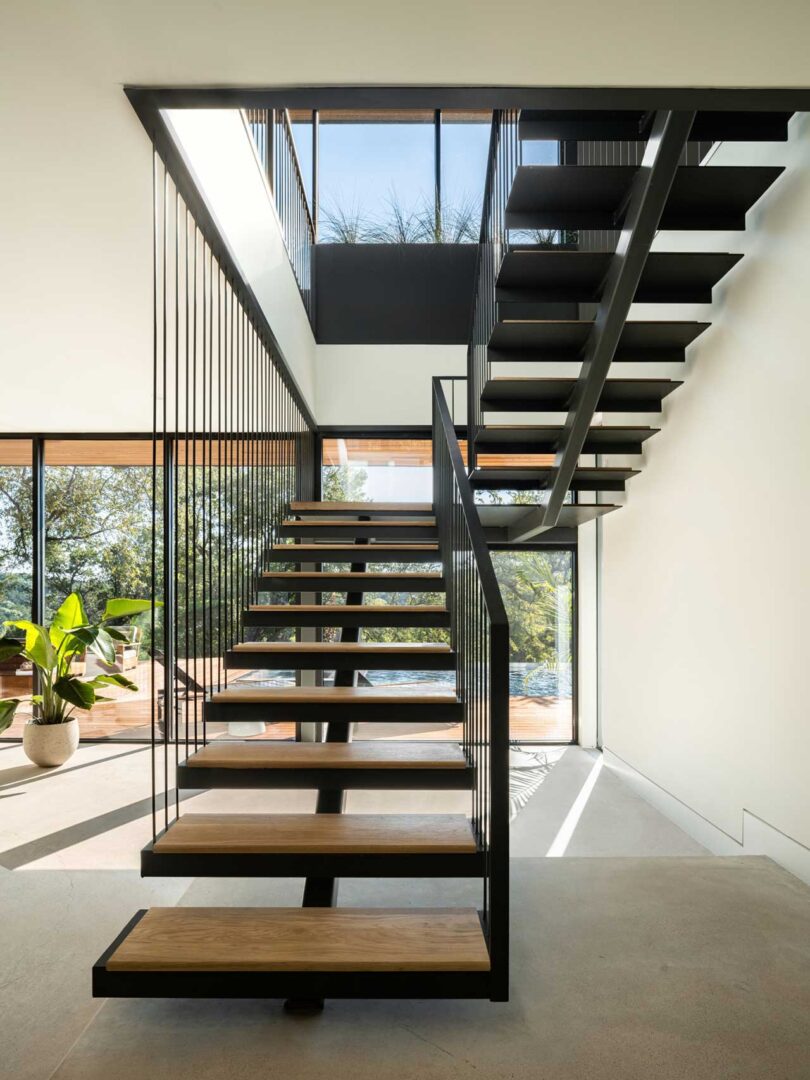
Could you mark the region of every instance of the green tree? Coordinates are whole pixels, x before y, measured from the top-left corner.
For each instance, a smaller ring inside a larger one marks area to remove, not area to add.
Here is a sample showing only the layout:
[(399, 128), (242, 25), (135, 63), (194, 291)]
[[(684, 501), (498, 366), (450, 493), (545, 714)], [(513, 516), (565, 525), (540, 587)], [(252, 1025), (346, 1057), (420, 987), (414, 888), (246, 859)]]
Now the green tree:
[[(512, 661), (540, 664), (551, 667), (571, 661), (572, 584), (571, 557), (566, 551), (538, 550), (528, 551), (504, 550), (493, 552), (493, 563), (510, 623), (510, 648)], [(567, 644), (565, 655), (558, 655), (561, 642)]]

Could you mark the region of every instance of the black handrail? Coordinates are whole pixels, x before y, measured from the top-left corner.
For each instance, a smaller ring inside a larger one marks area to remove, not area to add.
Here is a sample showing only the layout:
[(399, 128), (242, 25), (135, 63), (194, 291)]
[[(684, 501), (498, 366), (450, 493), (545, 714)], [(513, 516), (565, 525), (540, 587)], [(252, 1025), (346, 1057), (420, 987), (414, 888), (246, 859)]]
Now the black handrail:
[(316, 240), (313, 216), (309, 205), (288, 109), (244, 109), (243, 118), (256, 146), (278, 214), (288, 255), (310, 323), (314, 317), (314, 303), (312, 267), (313, 261), (312, 249)]
[(463, 748), (475, 771), (472, 822), (485, 865), (482, 921), (489, 946), (493, 1000), (508, 999), (509, 937), (509, 623), (439, 376), (433, 382), (433, 464), (434, 504), (451, 621), (451, 639), (457, 658), (457, 685), (464, 712)]

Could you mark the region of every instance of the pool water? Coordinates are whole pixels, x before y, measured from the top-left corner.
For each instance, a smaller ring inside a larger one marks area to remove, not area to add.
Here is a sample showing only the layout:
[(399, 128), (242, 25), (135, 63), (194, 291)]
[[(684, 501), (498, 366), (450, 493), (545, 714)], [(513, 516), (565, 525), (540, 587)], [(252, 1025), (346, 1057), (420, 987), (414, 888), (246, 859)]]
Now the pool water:
[[(509, 678), (510, 696), (549, 697), (570, 698), (572, 694), (572, 676), (571, 665), (561, 665), (557, 669), (529, 663), (511, 663)], [(455, 672), (369, 671), (364, 674), (370, 685), (427, 684), (443, 687), (452, 687), (455, 683)], [(248, 681), (254, 684), (258, 681), (268, 686), (284, 686), (295, 685), (294, 671), (271, 672), (253, 672), (237, 681)], [(332, 682), (333, 672), (325, 672), (326, 683)]]

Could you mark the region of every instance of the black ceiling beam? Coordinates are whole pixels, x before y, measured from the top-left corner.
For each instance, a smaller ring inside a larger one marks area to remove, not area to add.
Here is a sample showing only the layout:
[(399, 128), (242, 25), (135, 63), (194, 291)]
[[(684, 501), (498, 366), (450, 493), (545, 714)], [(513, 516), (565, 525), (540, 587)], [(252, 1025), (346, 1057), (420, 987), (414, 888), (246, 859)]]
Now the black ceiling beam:
[(607, 273), (600, 303), (583, 354), (583, 360), (556, 456), (546, 506), (530, 512), (510, 530), (510, 538), (517, 542), (525, 542), (542, 530), (556, 526), (566, 494), (569, 489), (635, 295), (696, 114), (690, 111), (656, 113), (642, 163), (631, 187), (627, 210), (617, 246)]
[(578, 87), (472, 86), (297, 86), (262, 87), (125, 87), (130, 100), (151, 108), (258, 108), (335, 109), (414, 108), (434, 110), (438, 108), (479, 109), (486, 110), (519, 108), (534, 109), (623, 110), (810, 111), (810, 87), (782, 88)]

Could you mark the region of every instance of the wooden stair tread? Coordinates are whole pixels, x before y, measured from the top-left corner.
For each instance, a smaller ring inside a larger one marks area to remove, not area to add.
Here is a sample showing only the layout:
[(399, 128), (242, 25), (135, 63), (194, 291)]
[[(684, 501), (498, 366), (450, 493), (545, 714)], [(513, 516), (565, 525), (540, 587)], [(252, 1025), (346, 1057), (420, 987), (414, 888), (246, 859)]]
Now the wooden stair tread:
[(361, 553), (369, 554), (377, 548), (400, 551), (417, 550), (422, 551), (429, 550), (438, 552), (438, 544), (426, 543), (402, 543), (391, 541), (383, 544), (369, 543), (327, 543), (309, 544), (287, 543), (273, 545), (272, 551), (321, 551), (325, 548), (329, 550), (338, 550), (357, 551)]
[(360, 513), (389, 512), (411, 512), (430, 513), (433, 509), (433, 505), (428, 503), (370, 502), (358, 502), (324, 501), (317, 502), (295, 501), (290, 504), (290, 511), (309, 511), (316, 510), (356, 512)]
[(186, 764), (194, 768), (257, 769), (311, 769), (315, 768), (362, 769), (466, 769), (467, 763), (464, 753), (458, 743), (363, 741), (344, 743), (318, 743), (258, 741), (216, 741), (202, 748), (188, 758)]
[(106, 965), (108, 971), (489, 971), (489, 958), (478, 915), (475, 909), (214, 908), (150, 908), (113, 952)]
[(360, 526), (384, 529), (395, 527), (407, 527), (424, 528), (428, 526), (435, 526), (436, 520), (432, 516), (418, 519), (406, 518), (394, 518), (383, 520), (376, 520), (369, 522), (360, 522), (355, 519), (323, 518), (309, 518), (304, 520), (284, 519), (281, 526), (297, 528), (298, 530), (311, 527), (335, 527), (356, 528)]
[(474, 853), (478, 847), (469, 820), (462, 814), (269, 814), (247, 813), (215, 814), (182, 814), (154, 844), (156, 854), (252, 854), (267, 853), (394, 854), (441, 854)]
[(344, 653), (383, 654), (389, 652), (416, 653), (451, 653), (451, 646), (445, 643), (399, 642), (368, 643), (361, 642), (248, 642), (234, 644), (230, 651), (236, 653), (246, 652), (253, 653), (296, 653), (300, 652), (317, 653)]
[(388, 577), (399, 579), (403, 578), (425, 580), (441, 580), (443, 576), (442, 572), (414, 572), (382, 574), (368, 571), (360, 572), (338, 572), (316, 571), (311, 572), (301, 571), (263, 571), (262, 577), (291, 579), (310, 578), (325, 580), (332, 578), (359, 580), (372, 578), (376, 579)]
[(359, 605), (349, 604), (300, 604), (262, 605), (258, 604), (249, 606), (248, 610), (255, 612), (289, 612), (292, 619), (296, 613), (305, 612), (343, 613), (348, 612), (366, 612), (372, 614), (376, 611), (396, 612), (405, 614), (418, 613), (445, 613), (449, 610), (443, 605), (400, 605), (378, 604)]
[(237, 703), (280, 704), (306, 703), (327, 705), (333, 703), (356, 705), (405, 703), (426, 705), (439, 704), (444, 705), (457, 703), (459, 699), (454, 691), (437, 691), (433, 692), (409, 691), (400, 686), (356, 687), (297, 687), (229, 688), (211, 694), (211, 701), (220, 704)]

